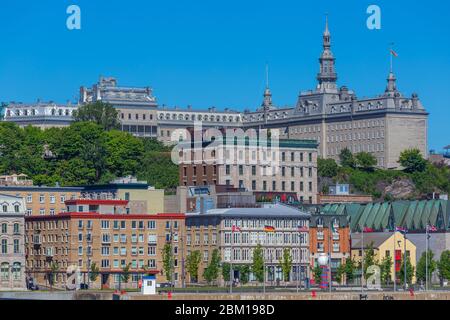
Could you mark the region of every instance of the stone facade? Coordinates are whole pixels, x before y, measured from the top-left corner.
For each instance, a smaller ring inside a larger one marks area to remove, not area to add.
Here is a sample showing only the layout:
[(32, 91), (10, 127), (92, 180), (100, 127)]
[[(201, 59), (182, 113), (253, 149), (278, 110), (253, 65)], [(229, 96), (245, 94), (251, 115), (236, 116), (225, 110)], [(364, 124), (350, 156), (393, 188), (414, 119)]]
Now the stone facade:
[[(266, 281), (271, 284), (281, 280), (295, 285), (298, 275), (302, 283), (309, 275), (309, 214), (281, 205), (273, 205), (261, 208), (245, 208), (217, 209), (211, 210), (204, 214), (186, 214), (186, 256), (199, 249), (202, 257), (199, 269), (199, 281), (204, 282), (202, 275), (210, 260), (214, 249), (219, 249), (223, 262), (233, 264), (234, 276), (235, 280), (241, 278), (237, 266), (252, 265), (254, 250), (260, 243), (264, 252), (266, 267)], [(289, 279), (284, 279), (279, 262), (283, 256), (284, 248), (288, 248), (292, 258), (292, 269)], [(274, 226), (274, 232), (265, 232), (265, 226)], [(250, 282), (258, 282), (251, 272), (249, 278)], [(298, 229), (303, 226), (305, 230)]]
[(25, 259), (24, 228), (25, 204), (22, 198), (1, 194), (0, 195), (0, 246), (0, 291), (26, 290), (25, 275)]
[(231, 145), (227, 142), (218, 145), (216, 140), (213, 147), (203, 146), (199, 148), (191, 148), (190, 142), (177, 145), (181, 155), (180, 160), (180, 185), (185, 186), (218, 185), (225, 185), (256, 192), (295, 193), (300, 202), (317, 203), (317, 145), (314, 141), (292, 140), (280, 140), (277, 147), (257, 147), (250, 139), (248, 144)]

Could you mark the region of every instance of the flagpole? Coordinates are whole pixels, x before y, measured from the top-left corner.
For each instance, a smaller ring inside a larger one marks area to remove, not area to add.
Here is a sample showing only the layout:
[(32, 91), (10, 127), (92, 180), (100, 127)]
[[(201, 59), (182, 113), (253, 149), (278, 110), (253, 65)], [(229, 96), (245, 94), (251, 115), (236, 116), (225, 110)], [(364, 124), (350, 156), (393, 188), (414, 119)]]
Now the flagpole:
[(404, 233), (404, 289), (406, 292), (407, 286), (407, 271), (406, 248), (406, 239), (407, 241), (406, 232), (407, 232), (405, 228)]
[(425, 290), (428, 291), (428, 241), (429, 237), (428, 234), (429, 228), (429, 224), (427, 224), (426, 229), (426, 267), (425, 284)]
[(394, 227), (394, 252), (393, 256), (394, 260), (394, 292), (396, 292), (396, 227)]
[(301, 260), (300, 262), (301, 243), (301, 233), (299, 229), (298, 231), (299, 238), (298, 236), (299, 250), (297, 256), (297, 262), (298, 260), (297, 269), (296, 290), (298, 294), (299, 292), (299, 287), (300, 269)]
[(332, 219), (330, 219), (329, 222), (329, 227), (330, 225), (329, 232), (329, 262), (328, 260), (329, 266), (329, 290), (330, 294), (332, 291), (332, 278), (331, 263), (331, 259), (332, 255), (331, 250), (332, 244), (331, 246), (332, 238), (331, 234), (332, 230)]
[(232, 294), (233, 290), (233, 280), (234, 276), (233, 271), (233, 251), (234, 233), (234, 225), (232, 226), (231, 239), (231, 247), (230, 264), (230, 294)]
[(263, 256), (263, 271), (264, 275), (263, 280), (263, 290), (264, 296), (266, 293), (266, 256), (267, 238), (267, 233), (264, 233), (264, 239)]
[(362, 250), (361, 257), (361, 291), (363, 294), (364, 290), (364, 284), (363, 286), (364, 278), (364, 226), (362, 229), (362, 233), (361, 250)]
[(394, 43), (391, 43), (389, 55), (390, 55), (390, 72), (393, 73), (393, 47)]

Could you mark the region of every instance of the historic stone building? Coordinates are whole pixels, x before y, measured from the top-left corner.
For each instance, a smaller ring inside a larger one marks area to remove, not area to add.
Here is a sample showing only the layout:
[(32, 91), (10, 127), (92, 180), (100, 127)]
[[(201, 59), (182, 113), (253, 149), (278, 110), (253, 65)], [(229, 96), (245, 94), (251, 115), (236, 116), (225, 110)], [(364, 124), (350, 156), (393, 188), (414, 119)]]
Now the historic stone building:
[[(282, 134), (281, 138), (315, 140), (319, 143), (319, 156), (338, 160), (340, 152), (346, 147), (355, 153), (363, 151), (371, 153), (377, 158), (378, 166), (386, 168), (397, 168), (399, 155), (404, 150), (418, 147), (424, 156), (428, 155), (427, 137), (428, 114), (415, 92), (408, 98), (398, 90), (396, 76), (391, 68), (384, 93), (372, 98), (358, 98), (355, 92), (344, 86), (338, 87), (337, 82), (336, 60), (331, 50), (331, 35), (327, 22), (323, 38), (323, 51), (319, 59), (320, 69), (317, 78), (318, 84), (314, 90), (300, 92), (295, 106), (278, 108), (272, 101), (272, 93), (268, 85), (265, 90), (263, 104), (254, 111), (234, 111), (227, 109), (220, 111), (213, 107), (206, 110), (195, 110), (190, 107), (184, 108), (159, 106), (151, 88), (128, 87), (118, 86), (117, 79), (101, 77), (98, 83), (89, 88), (81, 87), (79, 104), (100, 101), (108, 102), (118, 109), (123, 131), (129, 132), (137, 136), (157, 138), (167, 144), (178, 140), (177, 129), (193, 128), (195, 122), (202, 122), (203, 128), (222, 128), (226, 127), (280, 129)], [(50, 106), (44, 111), (39, 111), (38, 105), (19, 105), (12, 103), (5, 110), (5, 120), (42, 126), (69, 124), (72, 106)]]
[(45, 102), (38, 101), (38, 102), (29, 104), (12, 102), (5, 107), (3, 111), (3, 120), (14, 122), (23, 127), (30, 125), (42, 128), (59, 127), (69, 126), (73, 119), (72, 115), (74, 111), (77, 110), (78, 106), (70, 103), (64, 104), (57, 104), (53, 102)]
[(25, 243), (24, 230), (25, 204), (23, 199), (18, 197), (8, 195), (0, 194), (0, 290), (25, 290), (26, 286), (25, 281)]

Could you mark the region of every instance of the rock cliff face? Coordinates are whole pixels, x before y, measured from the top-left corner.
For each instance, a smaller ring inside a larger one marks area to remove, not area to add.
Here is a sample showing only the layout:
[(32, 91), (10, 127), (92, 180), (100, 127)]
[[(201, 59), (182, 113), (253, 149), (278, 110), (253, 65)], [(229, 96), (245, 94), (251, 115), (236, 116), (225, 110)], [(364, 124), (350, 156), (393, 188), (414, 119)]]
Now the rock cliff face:
[(393, 182), (393, 183), (389, 184), (382, 182), (377, 186), (382, 192), (382, 198), (390, 197), (396, 200), (405, 199), (412, 197), (415, 193), (415, 186), (413, 182), (409, 179), (400, 179)]

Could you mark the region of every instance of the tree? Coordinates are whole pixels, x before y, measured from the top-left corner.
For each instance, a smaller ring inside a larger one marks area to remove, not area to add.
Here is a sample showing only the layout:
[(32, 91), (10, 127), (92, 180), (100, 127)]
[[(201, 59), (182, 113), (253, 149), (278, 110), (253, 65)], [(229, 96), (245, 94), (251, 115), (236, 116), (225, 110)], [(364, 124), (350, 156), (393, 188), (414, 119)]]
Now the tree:
[(356, 164), (361, 168), (366, 171), (373, 171), (374, 167), (377, 165), (377, 161), (375, 157), (371, 154), (367, 152), (361, 152), (357, 154), (356, 153), (355, 161), (356, 159)]
[(265, 277), (264, 272), (265, 274), (264, 267), (264, 253), (261, 244), (258, 244), (256, 248), (254, 249), (253, 256), (252, 271), (256, 278), (258, 282), (263, 282), (265, 281)]
[(135, 175), (138, 170), (144, 154), (144, 146), (143, 141), (134, 137), (128, 133), (114, 130), (106, 133), (105, 142), (106, 155), (105, 159), (108, 170), (116, 176), (121, 177), (129, 175)]
[(374, 246), (373, 242), (371, 243), (370, 243), (366, 250), (364, 252), (364, 278), (367, 280), (372, 274), (367, 272), (369, 267), (373, 265), (378, 265), (376, 260), (375, 259), (375, 255)]
[(348, 148), (344, 148), (340, 153), (339, 155), (340, 163), (343, 167), (347, 167), (354, 168), (356, 167), (356, 163), (352, 153)]
[(173, 251), (171, 243), (166, 243), (163, 248), (163, 267), (164, 273), (168, 282), (172, 282), (172, 277), (174, 270)]
[(209, 284), (210, 284), (215, 281), (216, 281), (219, 275), (221, 258), (220, 257), (220, 253), (218, 249), (214, 249), (212, 255), (211, 260), (209, 264), (205, 270), (203, 276), (208, 283)]
[(249, 265), (242, 265), (238, 267), (239, 272), (240, 276), (240, 282), (245, 285), (246, 284), (249, 282), (249, 277), (251, 269)]
[[(414, 273), (414, 268), (411, 263), (409, 255), (408, 258), (406, 261), (406, 280), (408, 284), (411, 284)], [(400, 279), (401, 284), (405, 285), (404, 284), (404, 278), (405, 273), (404, 262), (404, 255), (402, 255), (402, 259), (400, 263), (401, 269), (400, 269), (398, 278)]]
[(322, 281), (322, 272), (323, 272), (322, 268), (318, 265), (313, 269), (314, 282), (315, 280), (316, 285), (320, 285)]
[(408, 173), (421, 172), (425, 171), (427, 165), (427, 161), (422, 157), (420, 150), (416, 149), (409, 149), (411, 150), (406, 150), (402, 152), (399, 159), (399, 163), (405, 168), (404, 171)]
[(126, 283), (128, 283), (130, 278), (130, 272), (131, 264), (129, 263), (122, 268), (122, 272), (120, 276), (121, 278), (121, 282)]
[(283, 257), (280, 263), (283, 275), (284, 280), (285, 282), (289, 282), (290, 278), (290, 275), (292, 267), (292, 258), (291, 253), (289, 248), (285, 248), (283, 251)]
[(338, 172), (339, 167), (334, 159), (325, 159), (319, 158), (318, 161), (318, 175), (321, 177), (325, 177), (332, 178), (336, 176)]
[[(421, 281), (426, 282), (427, 277), (430, 282), (432, 278), (432, 275), (436, 269), (436, 261), (432, 258), (434, 258), (434, 253), (430, 250), (428, 250), (428, 254), (425, 252), (423, 252), (417, 264), (416, 277), (418, 281)], [(428, 261), (428, 277), (426, 276), (427, 264), (427, 259)]]
[(381, 282), (386, 284), (387, 285), (388, 285), (391, 279), (391, 271), (393, 263), (391, 256), (385, 256), (381, 262), (380, 267), (380, 272)]
[(447, 250), (442, 252), (440, 259), (437, 265), (438, 270), (439, 272), (439, 276), (441, 280), (441, 284), (444, 279), (450, 280), (450, 250)]
[(90, 271), (89, 278), (91, 282), (95, 282), (99, 276), (100, 270), (96, 263), (94, 262), (93, 262), (90, 267)]
[(348, 284), (354, 281), (354, 274), (356, 266), (354, 261), (353, 261), (351, 257), (350, 257), (346, 259), (345, 265), (345, 269), (346, 283)]
[(225, 282), (226, 282), (230, 281), (230, 277), (231, 267), (230, 263), (228, 263), (224, 262), (223, 264), (222, 262), (222, 269), (221, 267), (222, 272), (222, 276)]
[(73, 114), (73, 117), (76, 122), (86, 122), (90, 121), (102, 126), (103, 129), (108, 131), (114, 129), (120, 129), (120, 123), (119, 119), (118, 112), (112, 105), (99, 101), (79, 107)]
[(345, 273), (345, 264), (340, 264), (338, 268), (335, 276), (335, 280), (340, 284), (341, 284), (343, 280), (343, 276)]
[(186, 259), (186, 262), (187, 270), (190, 275), (191, 282), (198, 282), (198, 268), (201, 261), (201, 253), (199, 250), (195, 250), (190, 253)]

